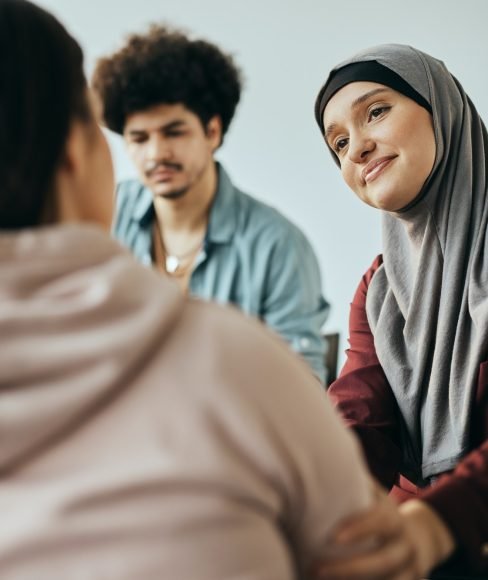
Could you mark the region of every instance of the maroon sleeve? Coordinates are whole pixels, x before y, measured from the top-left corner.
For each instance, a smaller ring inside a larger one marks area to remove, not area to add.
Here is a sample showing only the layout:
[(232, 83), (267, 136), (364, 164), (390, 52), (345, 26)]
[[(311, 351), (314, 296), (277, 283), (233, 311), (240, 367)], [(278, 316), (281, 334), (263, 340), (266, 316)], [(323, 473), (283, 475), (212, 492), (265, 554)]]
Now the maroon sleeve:
[(472, 417), (472, 431), (473, 451), (461, 460), (454, 471), (441, 477), (435, 485), (420, 492), (420, 497), (434, 508), (448, 525), (456, 540), (458, 549), (452, 563), (466, 569), (466, 561), (472, 569), (482, 572), (483, 577), (488, 578), (488, 361), (480, 365), (478, 384)]
[(366, 315), (366, 297), (369, 284), (374, 274), (382, 263), (382, 257), (378, 256), (362, 279), (351, 304), (349, 326), (349, 348), (346, 352), (347, 359), (338, 379), (329, 387), (328, 395), (348, 426), (356, 432), (362, 444), (370, 469), (375, 477), (389, 490), (396, 481), (401, 459), (401, 452), (399, 442), (399, 411), (392, 391), (376, 355), (373, 338)]
[(475, 570), (488, 572), (488, 441), (485, 441), (482, 445), (465, 457), (458, 465), (454, 471), (441, 477), (435, 485), (420, 493), (420, 498), (425, 501), (438, 512), (442, 519), (446, 522), (454, 536), (458, 547), (457, 560), (468, 561), (470, 567)]

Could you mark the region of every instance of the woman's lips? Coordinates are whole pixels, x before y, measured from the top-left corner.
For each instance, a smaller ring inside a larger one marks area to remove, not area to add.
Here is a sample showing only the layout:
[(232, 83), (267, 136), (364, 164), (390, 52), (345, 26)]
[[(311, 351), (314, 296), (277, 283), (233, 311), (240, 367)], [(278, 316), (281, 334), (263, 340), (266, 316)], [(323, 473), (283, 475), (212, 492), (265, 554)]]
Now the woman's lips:
[(372, 182), (397, 156), (389, 156), (387, 157), (383, 157), (370, 162), (363, 170), (361, 175), (363, 180), (365, 184)]

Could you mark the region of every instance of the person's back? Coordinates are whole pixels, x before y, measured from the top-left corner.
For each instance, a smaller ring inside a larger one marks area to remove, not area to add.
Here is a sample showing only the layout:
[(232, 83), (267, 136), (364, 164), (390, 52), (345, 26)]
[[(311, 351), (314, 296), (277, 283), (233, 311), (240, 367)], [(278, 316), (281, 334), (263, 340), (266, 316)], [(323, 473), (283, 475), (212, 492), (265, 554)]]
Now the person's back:
[(305, 570), (327, 547), (328, 535), (339, 519), (369, 505), (369, 486), (357, 445), (332, 411), (323, 392), (302, 361), (291, 355), (277, 338), (237, 312), (184, 298), (174, 283), (136, 264), (133, 258), (96, 228), (69, 225), (0, 235), (0, 359), (2, 395), (0, 413), (2, 436), (0, 451), (0, 578), (5, 579), (132, 579), (137, 578), (283, 580), (304, 576)]
[(176, 283), (144, 267), (107, 234), (112, 215), (113, 171), (108, 146), (89, 106), (80, 47), (53, 16), (25, 0), (0, 1), (0, 76), (11, 81), (0, 85), (0, 180), (0, 545), (0, 579), (5, 580), (122, 580), (171, 578), (175, 580), (289, 579), (298, 577), (330, 545), (329, 532), (339, 519), (370, 503), (370, 484), (356, 443), (332, 411), (321, 388), (301, 360), (293, 356), (277, 337), (235, 311), (185, 299)]

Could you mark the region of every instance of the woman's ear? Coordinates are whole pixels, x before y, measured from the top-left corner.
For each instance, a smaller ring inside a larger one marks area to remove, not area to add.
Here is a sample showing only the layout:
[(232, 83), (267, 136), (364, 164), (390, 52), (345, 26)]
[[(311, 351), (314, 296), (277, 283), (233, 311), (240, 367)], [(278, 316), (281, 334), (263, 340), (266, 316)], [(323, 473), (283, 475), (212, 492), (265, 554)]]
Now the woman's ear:
[(59, 162), (54, 181), (53, 198), (58, 222), (87, 222), (97, 224), (108, 230), (111, 224), (113, 208), (114, 178), (112, 160), (107, 142), (101, 130), (93, 120), (86, 122), (79, 120), (74, 120), (71, 125), (62, 156)]
[(79, 121), (72, 121), (68, 136), (65, 142), (65, 146), (57, 168), (54, 185), (54, 196), (57, 213), (59, 221), (76, 221), (80, 215), (80, 191), (82, 191), (86, 176), (87, 168), (88, 136), (86, 127)]
[(73, 121), (66, 141), (64, 150), (59, 165), (59, 170), (64, 173), (66, 178), (77, 180), (80, 173), (83, 174), (85, 166), (85, 162), (87, 150), (87, 128), (79, 121)]

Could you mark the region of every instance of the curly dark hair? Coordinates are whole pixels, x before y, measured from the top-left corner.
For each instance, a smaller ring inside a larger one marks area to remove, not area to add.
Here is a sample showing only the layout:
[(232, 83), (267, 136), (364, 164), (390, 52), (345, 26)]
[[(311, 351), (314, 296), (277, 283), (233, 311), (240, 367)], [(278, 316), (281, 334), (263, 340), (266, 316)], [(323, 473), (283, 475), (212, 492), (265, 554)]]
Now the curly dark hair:
[(230, 55), (224, 53), (215, 45), (203, 40), (193, 40), (179, 30), (153, 24), (146, 34), (136, 34), (129, 36), (125, 45), (112, 55), (98, 60), (92, 78), (92, 87), (100, 98), (106, 127), (122, 135), (127, 116), (155, 105), (180, 103), (197, 115), (205, 128), (213, 116), (218, 115), (222, 122), (222, 138), (228, 129), (240, 97), (242, 82), (241, 73)]

